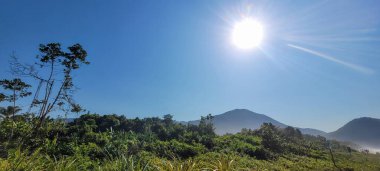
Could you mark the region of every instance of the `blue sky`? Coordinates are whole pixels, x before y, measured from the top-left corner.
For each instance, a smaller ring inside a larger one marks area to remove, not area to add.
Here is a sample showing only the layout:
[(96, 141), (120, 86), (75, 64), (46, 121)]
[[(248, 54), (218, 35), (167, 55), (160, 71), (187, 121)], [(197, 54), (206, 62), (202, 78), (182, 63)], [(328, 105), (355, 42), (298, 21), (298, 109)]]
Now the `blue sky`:
[[(125, 114), (129, 117), (161, 116), (169, 113), (174, 115), (176, 120), (193, 120), (209, 113), (218, 114), (237, 108), (244, 108), (267, 115), (284, 123), (295, 126), (316, 128), (327, 131), (334, 130), (353, 118), (364, 116), (380, 118), (380, 2), (376, 0), (354, 1), (347, 0), (313, 1), (224, 1), (220, 0), (208, 1), (201, 0), (195, 1), (76, 1), (72, 0), (58, 1), (22, 1), (0, 0), (0, 78), (10, 78), (8, 64), (9, 56), (13, 51), (22, 61), (31, 62), (37, 53), (39, 43), (60, 42), (66, 47), (75, 43), (81, 43), (89, 54), (88, 60), (92, 63), (75, 73), (75, 81), (80, 89), (76, 95), (76, 100), (92, 112)], [(245, 16), (257, 19), (264, 25), (264, 39), (260, 47), (250, 50), (241, 50), (231, 44), (231, 32), (234, 24)]]

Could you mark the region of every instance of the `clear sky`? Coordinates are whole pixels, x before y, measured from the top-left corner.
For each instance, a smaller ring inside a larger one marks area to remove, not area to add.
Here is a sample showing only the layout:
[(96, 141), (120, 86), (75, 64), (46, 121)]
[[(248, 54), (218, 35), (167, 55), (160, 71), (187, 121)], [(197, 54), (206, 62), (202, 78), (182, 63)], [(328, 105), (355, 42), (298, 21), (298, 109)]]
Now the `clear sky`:
[[(332, 131), (354, 118), (364, 116), (380, 118), (380, 1), (374, 0), (352, 1), (348, 0), (294, 1), (287, 0), (237, 1), (223, 0), (165, 1), (153, 0), (149, 1), (59, 0), (55, 1), (27, 0), (0, 0), (0, 78), (11, 78), (7, 72), (9, 55), (13, 52), (23, 61), (31, 61), (38, 53), (37, 48), (40, 43), (59, 42), (65, 47), (80, 42), (88, 52), (91, 63), (75, 73), (75, 80), (80, 88), (76, 95), (76, 100), (92, 112), (124, 114), (131, 117), (161, 116), (168, 113), (173, 114), (176, 120), (193, 120), (209, 113), (217, 115), (236, 108), (244, 108), (267, 115), (279, 121), (293, 126), (317, 128), (326, 131)], [(257, 19), (263, 24), (265, 34), (260, 47), (248, 50), (237, 49), (231, 42), (231, 32), (235, 23), (247, 16)]]

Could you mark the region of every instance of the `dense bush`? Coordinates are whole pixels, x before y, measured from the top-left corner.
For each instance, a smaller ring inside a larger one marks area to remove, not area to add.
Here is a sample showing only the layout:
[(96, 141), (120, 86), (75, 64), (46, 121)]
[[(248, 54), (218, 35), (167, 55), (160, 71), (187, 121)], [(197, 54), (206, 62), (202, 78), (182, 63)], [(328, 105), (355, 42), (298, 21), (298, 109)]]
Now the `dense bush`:
[[(264, 124), (259, 130), (243, 130), (239, 133), (219, 136), (214, 133), (210, 118), (203, 117), (199, 125), (186, 125), (174, 122), (169, 114), (162, 118), (127, 119), (123, 116), (111, 115), (85, 114), (69, 123), (61, 119), (47, 119), (42, 128), (35, 128), (34, 118), (30, 115), (18, 115), (16, 119), (8, 118), (0, 121), (0, 166), (11, 170), (15, 168), (29, 170), (28, 164), (33, 163), (39, 168), (56, 169), (55, 165), (60, 166), (69, 165), (77, 169), (95, 169), (118, 170), (118, 168), (127, 168), (132, 167), (125, 163), (134, 164), (140, 169), (156, 170), (181, 167), (186, 167), (194, 169), (209, 168), (250, 168), (254, 169), (270, 167), (274, 169), (289, 168), (301, 169), (318, 167), (334, 169), (327, 146), (333, 148), (339, 165), (346, 168), (362, 166), (359, 158), (367, 158), (365, 167), (373, 169), (380, 166), (375, 162), (379, 157), (347, 150), (347, 146), (335, 141), (329, 141), (322, 137), (303, 135), (296, 129), (290, 127), (283, 129), (278, 128), (270, 124)], [(308, 166), (299, 162), (309, 162)]]

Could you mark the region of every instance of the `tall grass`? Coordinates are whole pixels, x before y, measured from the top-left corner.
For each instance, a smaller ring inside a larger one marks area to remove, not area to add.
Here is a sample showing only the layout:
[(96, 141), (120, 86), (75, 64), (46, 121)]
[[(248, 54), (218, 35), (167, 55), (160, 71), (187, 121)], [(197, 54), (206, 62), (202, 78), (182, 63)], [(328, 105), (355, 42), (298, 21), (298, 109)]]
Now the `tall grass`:
[[(260, 170), (311, 170), (317, 168), (321, 170), (333, 170), (335, 169), (329, 160), (317, 160), (303, 156), (293, 156), (293, 158), (281, 158), (275, 161), (262, 161), (240, 156), (219, 154), (216, 155), (212, 154), (191, 159), (183, 160), (176, 158), (170, 160), (152, 156), (147, 158), (140, 156), (132, 156), (124, 154), (110, 155), (104, 160), (100, 161), (78, 156), (67, 157), (63, 156), (59, 158), (49, 156), (39, 149), (37, 149), (31, 152), (19, 148), (10, 150), (6, 159), (0, 158), (0, 171), (62, 171), (85, 170), (112, 171), (236, 171), (251, 170), (255, 169)], [(340, 165), (344, 166), (343, 170), (380, 170), (378, 163), (378, 156), (369, 154), (365, 155), (359, 153), (355, 153), (350, 157), (342, 155), (346, 154), (338, 154)], [(363, 161), (367, 161), (364, 166)]]
[(155, 164), (154, 163), (155, 168), (158, 171), (190, 171), (201, 170), (201, 169), (197, 167), (199, 163), (193, 160), (189, 160), (181, 161), (177, 159), (175, 159), (170, 161), (168, 160), (160, 160), (162, 161)]
[(135, 158), (137, 157), (122, 155), (124, 154), (120, 154), (116, 156), (118, 157), (109, 156), (108, 159), (109, 160), (104, 161), (97, 169), (100, 171), (147, 171), (151, 170), (151, 167), (149, 165), (149, 163), (146, 163), (142, 162), (142, 160)]

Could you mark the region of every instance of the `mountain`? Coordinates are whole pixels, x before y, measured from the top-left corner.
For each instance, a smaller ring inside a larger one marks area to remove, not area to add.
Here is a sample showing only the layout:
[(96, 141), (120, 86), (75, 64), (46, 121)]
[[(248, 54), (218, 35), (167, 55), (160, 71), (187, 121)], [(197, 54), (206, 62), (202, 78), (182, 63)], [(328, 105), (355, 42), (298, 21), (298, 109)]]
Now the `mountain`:
[(322, 136), (326, 137), (328, 133), (327, 133), (323, 131), (311, 128), (298, 128), (303, 134), (307, 134), (317, 136)]
[[(219, 115), (215, 115), (213, 119), (213, 123), (215, 127), (215, 131), (218, 135), (229, 133), (235, 133), (240, 132), (242, 128), (254, 129), (258, 129), (264, 123), (270, 123), (281, 128), (284, 128), (288, 126), (265, 115), (256, 113), (245, 109), (235, 109)], [(327, 133), (315, 129), (307, 128), (299, 128), (301, 132), (305, 134), (318, 135), (324, 135)], [(190, 121), (189, 124), (198, 124), (199, 120), (194, 121)]]
[(373, 118), (367, 117), (361, 117), (363, 118), (358, 118), (351, 121), (346, 124), (342, 127), (335, 131), (328, 134), (327, 137), (329, 138), (338, 140), (343, 141), (349, 141), (358, 144), (367, 148), (371, 148), (380, 149), (380, 119)]
[[(286, 125), (275, 120), (267, 116), (262, 114), (258, 114), (248, 110), (244, 109), (235, 109), (219, 115), (215, 115), (213, 119), (213, 123), (215, 127), (215, 131), (217, 134), (234, 133), (240, 132), (242, 128), (256, 129), (261, 127), (260, 126), (265, 122), (269, 123), (269, 122), (279, 127), (286, 127)], [(199, 120), (195, 121), (191, 121), (188, 123), (193, 124), (198, 124)]]

